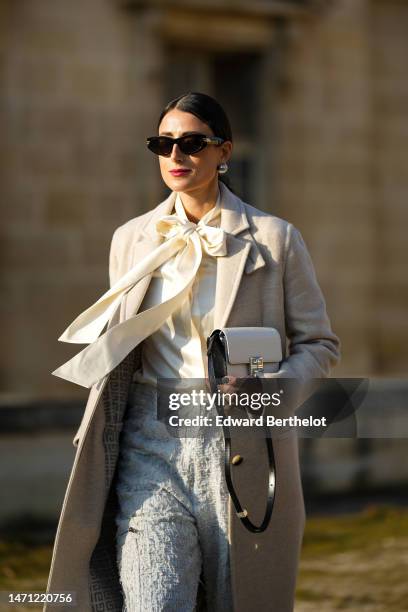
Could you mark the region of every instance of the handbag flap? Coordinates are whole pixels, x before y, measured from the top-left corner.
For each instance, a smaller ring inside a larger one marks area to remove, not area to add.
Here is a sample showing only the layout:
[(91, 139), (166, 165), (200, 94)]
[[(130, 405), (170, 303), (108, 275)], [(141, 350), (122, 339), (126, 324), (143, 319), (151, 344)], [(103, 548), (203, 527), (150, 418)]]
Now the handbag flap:
[(221, 328), (225, 335), (227, 358), (230, 364), (249, 363), (251, 356), (262, 356), (265, 363), (270, 362), (280, 362), (282, 359), (282, 350), (280, 334), (275, 328), (269, 327), (233, 327), (229, 328)]

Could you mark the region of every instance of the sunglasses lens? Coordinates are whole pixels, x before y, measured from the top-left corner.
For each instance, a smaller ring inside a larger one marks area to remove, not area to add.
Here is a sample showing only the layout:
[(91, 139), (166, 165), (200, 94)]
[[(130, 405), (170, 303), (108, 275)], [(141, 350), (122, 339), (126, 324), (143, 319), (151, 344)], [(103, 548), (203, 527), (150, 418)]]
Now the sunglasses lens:
[(188, 135), (183, 137), (179, 144), (181, 151), (186, 154), (190, 155), (198, 152), (203, 149), (206, 143), (201, 135)]
[(165, 137), (151, 137), (148, 142), (148, 147), (151, 151), (157, 155), (165, 156), (169, 156), (171, 153), (173, 145), (172, 139)]
[[(178, 142), (179, 147), (182, 152), (187, 155), (195, 154), (204, 148), (206, 145), (202, 135), (196, 134), (188, 135), (181, 138)], [(174, 140), (171, 138), (163, 136), (157, 136), (155, 137), (150, 137), (147, 144), (148, 148), (157, 155), (164, 156), (170, 156), (174, 145)]]

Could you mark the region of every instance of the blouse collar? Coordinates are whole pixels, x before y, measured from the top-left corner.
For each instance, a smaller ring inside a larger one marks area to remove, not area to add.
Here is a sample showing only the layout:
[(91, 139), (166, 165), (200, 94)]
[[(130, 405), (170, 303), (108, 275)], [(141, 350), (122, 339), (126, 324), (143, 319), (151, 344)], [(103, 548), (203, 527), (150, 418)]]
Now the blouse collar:
[[(218, 190), (218, 194), (215, 206), (214, 206), (204, 214), (202, 218), (198, 221), (197, 225), (205, 225), (219, 217), (221, 213), (221, 195), (219, 187)], [(184, 220), (188, 220), (186, 212), (180, 196), (178, 192), (177, 193), (174, 208), (175, 206), (175, 213)]]

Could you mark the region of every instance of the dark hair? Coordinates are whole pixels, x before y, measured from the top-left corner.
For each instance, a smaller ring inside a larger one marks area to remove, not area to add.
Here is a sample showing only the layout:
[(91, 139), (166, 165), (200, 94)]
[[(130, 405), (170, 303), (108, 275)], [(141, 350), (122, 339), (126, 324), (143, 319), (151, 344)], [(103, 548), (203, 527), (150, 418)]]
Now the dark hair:
[[(207, 94), (196, 92), (188, 92), (170, 101), (162, 111), (158, 121), (157, 128), (158, 129), (163, 118), (170, 110), (176, 109), (193, 114), (210, 127), (214, 135), (232, 142), (232, 132), (229, 120), (224, 110), (216, 100)], [(224, 174), (217, 177), (234, 193), (229, 180)]]

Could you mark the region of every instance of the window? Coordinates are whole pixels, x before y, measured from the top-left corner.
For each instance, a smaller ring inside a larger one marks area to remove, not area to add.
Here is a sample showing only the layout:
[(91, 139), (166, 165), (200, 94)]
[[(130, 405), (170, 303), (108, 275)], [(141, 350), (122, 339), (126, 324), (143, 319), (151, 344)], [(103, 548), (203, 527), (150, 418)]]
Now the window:
[(259, 94), (258, 90), (260, 59), (259, 53), (218, 52), (170, 46), (166, 49), (167, 64), (165, 72), (166, 76), (165, 93), (167, 101), (189, 91), (199, 91), (215, 97), (225, 109), (231, 123), (234, 141), (234, 150), (228, 173), (233, 188), (243, 199), (256, 205), (257, 195), (257, 183), (260, 178), (257, 171), (256, 159), (258, 136), (258, 108)]

